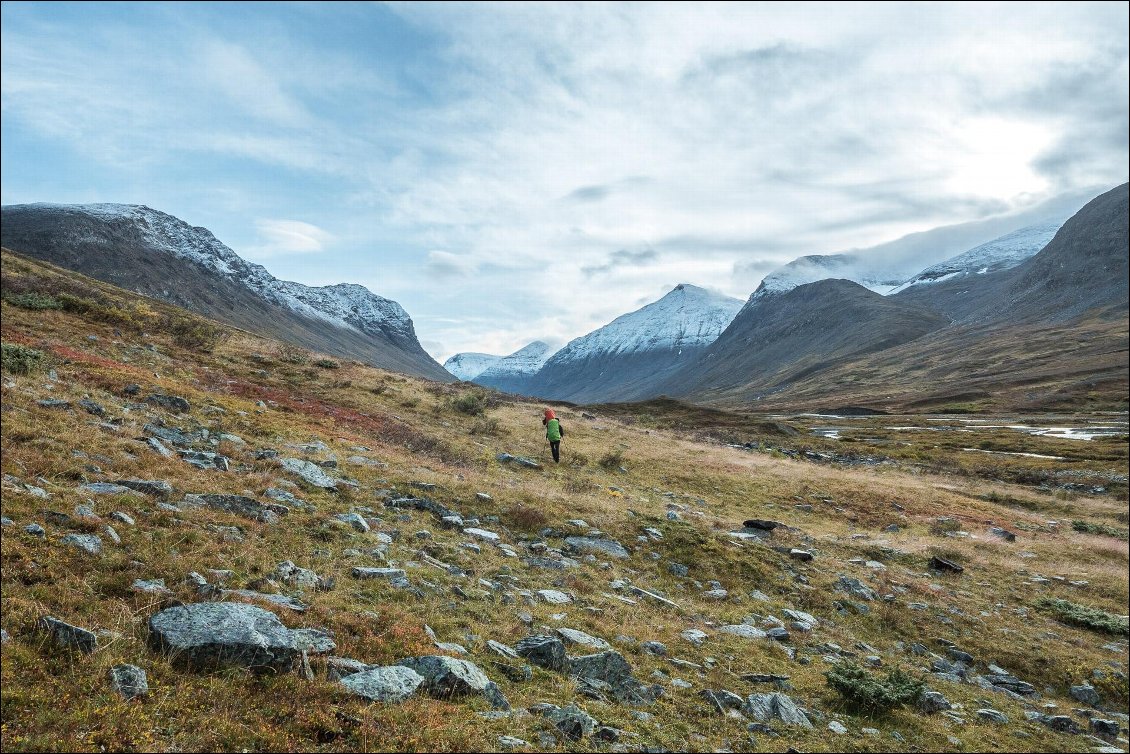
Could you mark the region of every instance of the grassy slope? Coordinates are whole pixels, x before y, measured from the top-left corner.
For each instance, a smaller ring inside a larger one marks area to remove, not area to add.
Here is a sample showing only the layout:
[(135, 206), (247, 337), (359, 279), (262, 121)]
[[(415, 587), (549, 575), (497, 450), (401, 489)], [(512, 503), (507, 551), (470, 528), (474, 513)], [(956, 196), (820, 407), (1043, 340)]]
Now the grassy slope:
[[(970, 713), (988, 703), (1014, 721), (1007, 728), (974, 722), (960, 726), (905, 710), (876, 721), (846, 715), (823, 681), (821, 653), (803, 650), (830, 641), (851, 651), (860, 640), (880, 649), (886, 664), (914, 667), (924, 661), (896, 651), (895, 642), (951, 640), (983, 661), (996, 662), (1043, 690), (1065, 712), (1076, 706), (1065, 690), (1126, 654), (1100, 648), (1115, 639), (1054, 622), (1033, 607), (1040, 596), (1062, 597), (1124, 615), (1127, 609), (1127, 544), (1117, 539), (1048, 526), (1043, 506), (1060, 506), (1062, 517), (1125, 526), (1126, 498), (1059, 496), (973, 477), (824, 466), (733, 449), (683, 430), (659, 428), (602, 413), (594, 422), (567, 408), (560, 411), (568, 429), (563, 466), (528, 472), (497, 464), (497, 451), (545, 457), (537, 404), (500, 401), (483, 419), (454, 412), (450, 402), (470, 389), (410, 379), (352, 363), (329, 371), (279, 360), (276, 345), (240, 332), (209, 355), (179, 348), (158, 332), (146, 337), (61, 311), (26, 311), (4, 303), (2, 338), (51, 352), (58, 378), (4, 376), (2, 471), (48, 489), (47, 502), (6, 483), (2, 511), (19, 525), (2, 529), (2, 624), (14, 638), (2, 648), (3, 750), (490, 750), (502, 733), (537, 741), (540, 717), (486, 721), (481, 699), (450, 703), (421, 697), (393, 707), (363, 704), (325, 680), (179, 672), (146, 647), (145, 619), (160, 607), (159, 600), (130, 591), (134, 578), (163, 578), (185, 602), (197, 599), (181, 581), (189, 571), (228, 567), (238, 587), (264, 577), (284, 558), (338, 579), (336, 590), (303, 596), (312, 608), (302, 616), (279, 612), (285, 624), (333, 629), (339, 654), (376, 664), (434, 650), (422, 627), (468, 647), (516, 707), (575, 701), (603, 722), (639, 735), (626, 743), (695, 750), (750, 749), (744, 723), (708, 713), (700, 688), (761, 691), (736, 676), (749, 671), (790, 673), (794, 698), (847, 724), (850, 735), (784, 730), (779, 740), (759, 736), (762, 747), (828, 750), (952, 749), (955, 735), (967, 749), (1087, 751), (1092, 743), (1026, 722), (1018, 703), (975, 687), (933, 684)], [(282, 525), (268, 526), (204, 509), (177, 515), (132, 497), (94, 500), (99, 514), (122, 509), (138, 520), (135, 528), (116, 526), (124, 541), (95, 560), (57, 543), (66, 530), (47, 524), (42, 510), (70, 511), (87, 498), (75, 489), (82, 481), (132, 476), (170, 480), (180, 494), (207, 491), (260, 494), (286, 474), (250, 451), (316, 439), (326, 442), (341, 460), (365, 445), (388, 469), (348, 465), (340, 470), (362, 483), (358, 490), (300, 492), (319, 513), (291, 512)], [(535, 625), (567, 625), (613, 641), (646, 683), (657, 669), (695, 684), (691, 692), (670, 688), (648, 723), (635, 720), (626, 707), (579, 699), (566, 677), (535, 669), (533, 682), (515, 683), (490, 670), (486, 638), (513, 643), (527, 632), (517, 613), (532, 612)], [(512, 545), (578, 516), (637, 550), (628, 560), (562, 572), (530, 570), (488, 546), (476, 557), (428, 514), (383, 510), (375, 491), (392, 487), (407, 493), (410, 480), (435, 483), (434, 499), (467, 513), (500, 516), (496, 529)], [(348, 577), (351, 565), (379, 563), (342, 556), (343, 549), (376, 544), (368, 537), (324, 525), (326, 517), (366, 505), (384, 520), (380, 530), (402, 530), (390, 558), (422, 563), (418, 549), (474, 573), (464, 581), (423, 564), (407, 571), (414, 584), (435, 584), (425, 598)], [(245, 472), (205, 472), (148, 452), (135, 439), (142, 424), (157, 419), (242, 436), (249, 446), (220, 445)], [(789, 606), (834, 622), (793, 640), (810, 664), (791, 663), (776, 646), (715, 633), (714, 626)], [(113, 633), (91, 657), (55, 655), (32, 625), (43, 614)], [(573, 606), (506, 604), (474, 593), (475, 579), (506, 572), (525, 589), (560, 587), (577, 595)], [(725, 533), (753, 516), (778, 519), (794, 527), (774, 544), (813, 549), (816, 561), (799, 565), (770, 548), (734, 543)], [(859, 576), (881, 592), (905, 588), (893, 604), (874, 603), (870, 616), (838, 616), (830, 587), (839, 572)], [(144, 703), (122, 703), (109, 690), (106, 669), (122, 661), (147, 669), (152, 692)], [(130, 403), (120, 390), (131, 382), (189, 398), (193, 411), (181, 418)], [(602, 596), (617, 576), (665, 593), (684, 607), (630, 606)], [(718, 662), (702, 677), (614, 641), (619, 634), (667, 643), (674, 657)], [(35, 400), (88, 395), (123, 421), (118, 432), (79, 410), (42, 409)], [(687, 564), (693, 580), (720, 580), (732, 597), (719, 603), (666, 571), (671, 561)], [(961, 577), (925, 574), (931, 553), (958, 559), (968, 567)], [(935, 518), (952, 515), (977, 538), (955, 539), (936, 534)], [(1126, 711), (1126, 682), (1095, 682), (1114, 706)], [(984, 535), (990, 521), (1017, 530), (1020, 540), (1009, 545)], [(205, 524), (240, 525), (246, 542), (225, 542)], [(1087, 587), (1030, 583), (1034, 573), (1090, 581)], [(712, 635), (702, 648), (689, 645), (678, 634), (694, 626)], [(607, 470), (597, 462), (610, 452), (622, 452), (627, 473)], [(888, 570), (875, 574), (847, 560), (858, 557), (884, 560)], [(33, 520), (48, 527), (47, 540), (30, 539), (19, 530)], [(660, 528), (664, 542), (636, 543), (643, 526)], [(671, 502), (686, 506), (681, 522), (664, 518)], [(56, 275), (44, 266), (21, 262), (25, 274)], [(768, 606), (747, 596), (756, 587), (772, 597)], [(905, 609), (912, 600), (931, 604), (925, 613)], [(869, 724), (885, 732), (881, 738), (858, 733)], [(412, 538), (419, 528), (433, 532), (427, 543)], [(453, 595), (455, 584), (473, 593), (467, 600)], [(1125, 474), (1125, 455), (1107, 465)], [(1035, 501), (1035, 511), (1009, 504), (1017, 500)], [(595, 741), (560, 745), (584, 751)], [(907, 745), (887, 736), (899, 730)]]

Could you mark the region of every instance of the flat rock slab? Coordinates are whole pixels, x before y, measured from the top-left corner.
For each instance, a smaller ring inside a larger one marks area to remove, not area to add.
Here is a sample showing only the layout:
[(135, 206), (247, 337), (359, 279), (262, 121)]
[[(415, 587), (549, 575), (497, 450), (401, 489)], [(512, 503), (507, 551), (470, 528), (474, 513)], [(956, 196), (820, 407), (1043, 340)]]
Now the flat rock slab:
[(779, 721), (787, 725), (795, 725), (805, 728), (813, 728), (812, 723), (791, 698), (784, 694), (778, 693), (756, 693), (749, 696), (742, 711), (757, 722), (768, 723)]
[(158, 497), (169, 495), (173, 492), (173, 487), (168, 481), (160, 480), (124, 479), (118, 479), (113, 483), (146, 494)]
[(556, 631), (566, 645), (575, 645), (600, 651), (613, 649), (607, 641), (590, 635), (583, 631), (569, 628), (558, 628)]
[(353, 693), (370, 701), (389, 703), (398, 703), (410, 697), (426, 680), (411, 668), (401, 665), (372, 668), (349, 674), (338, 681)]
[(483, 541), (496, 544), (501, 541), (500, 535), (491, 531), (473, 527), (463, 528), (464, 534)]
[(601, 539), (589, 537), (572, 536), (566, 537), (564, 541), (567, 547), (576, 552), (580, 552), (598, 554), (614, 558), (628, 558), (630, 554), (618, 541), (607, 539)]
[(621, 654), (615, 651), (606, 651), (595, 654), (569, 658), (567, 669), (569, 675), (583, 681), (596, 681), (608, 690), (617, 701), (630, 704), (651, 704), (661, 692), (659, 688), (645, 686), (632, 675), (632, 668)]
[(97, 535), (85, 534), (68, 534), (60, 540), (60, 543), (75, 547), (91, 555), (99, 555), (102, 551), (102, 541)]
[(320, 488), (331, 490), (336, 490), (338, 481), (331, 477), (319, 466), (306, 460), (294, 458), (282, 458), (280, 462), (284, 470), (294, 474), (310, 485)]
[(565, 593), (555, 590), (543, 589), (536, 592), (545, 602), (552, 604), (567, 604), (573, 601), (571, 596)]
[(533, 664), (553, 671), (562, 672), (567, 668), (566, 649), (564, 644), (559, 638), (543, 635), (532, 635), (522, 639), (515, 645), (514, 650), (518, 655), (526, 659)]
[(171, 663), (194, 669), (211, 669), (221, 667), (244, 667), (256, 672), (288, 672), (299, 654), (295, 636), (273, 613), (252, 605), (228, 603), (195, 603), (166, 609), (149, 618), (149, 643), (154, 649), (167, 653)]
[(506, 453), (501, 453), (496, 456), (496, 460), (502, 463), (513, 463), (525, 468), (536, 469), (542, 469), (541, 465), (531, 459), (524, 457), (516, 456)]
[(307, 605), (284, 594), (272, 593), (265, 593), (249, 590), (221, 590), (220, 595), (225, 598), (236, 598), (244, 600), (263, 601), (298, 612), (304, 612), (308, 609)]
[(484, 697), (495, 709), (510, 710), (510, 705), (496, 684), (490, 680), (480, 668), (470, 661), (444, 656), (433, 655), (408, 658), (399, 661), (398, 665), (410, 668), (424, 678), (423, 687), (428, 694), (440, 698), (450, 698), (476, 694)]
[(390, 580), (406, 578), (404, 569), (377, 567), (353, 567), (350, 574), (355, 578), (362, 579), (381, 579)]
[(763, 639), (768, 637), (767, 632), (756, 627), (744, 624), (737, 624), (733, 625), (726, 625), (717, 629), (721, 632), (737, 636), (748, 639)]
[(955, 573), (961, 573), (965, 570), (962, 566), (949, 560), (936, 556), (931, 558), (929, 565), (931, 569)]

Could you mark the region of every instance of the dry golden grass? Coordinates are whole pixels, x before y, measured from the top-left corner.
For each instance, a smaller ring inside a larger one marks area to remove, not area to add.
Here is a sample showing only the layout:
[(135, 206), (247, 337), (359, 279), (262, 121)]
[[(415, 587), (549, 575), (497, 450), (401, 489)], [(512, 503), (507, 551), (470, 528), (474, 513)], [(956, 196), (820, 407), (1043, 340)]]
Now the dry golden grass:
[[(1014, 720), (1006, 729), (975, 722), (962, 726), (904, 709), (874, 721), (850, 716), (824, 682), (820, 645), (831, 641), (852, 652), (860, 641), (880, 649), (886, 663), (924, 671), (924, 660), (896, 651), (895, 644), (949, 639), (984, 662), (996, 662), (1034, 684), (1064, 711), (1076, 705), (1065, 692), (1111, 661), (1127, 662), (1126, 641), (1058, 623), (1034, 607), (1041, 597), (1059, 597), (1125, 615), (1128, 601), (1126, 541), (1071, 530), (1072, 518), (1125, 526), (1125, 483), (1107, 495), (1064, 494), (1006, 481), (986, 482), (990, 461), (927, 443), (924, 431), (894, 464), (856, 469), (731, 448), (709, 437), (716, 424), (742, 428), (731, 416), (665, 416), (659, 409), (645, 422), (612, 410), (587, 421), (575, 407), (555, 407), (569, 428), (562, 464), (532, 471), (498, 463), (499, 451), (548, 460), (540, 422), (542, 405), (500, 398), (486, 413), (495, 424), (489, 435), (471, 431), (482, 418), (449, 409), (465, 388), (427, 383), (347, 361), (336, 370), (313, 369), (281, 360), (277, 344), (240, 332), (207, 355), (176, 346), (166, 334), (116, 336), (113, 327), (59, 311), (25, 311), (4, 303), (2, 340), (47, 349), (57, 376), (4, 377), (1, 469), (52, 494), (46, 501), (5, 483), (2, 508), (19, 526), (2, 529), (2, 625), (14, 638), (3, 647), (2, 750), (270, 751), (491, 750), (502, 733), (537, 742), (541, 718), (483, 719), (486, 702), (415, 699), (398, 706), (366, 705), (323, 679), (305, 682), (296, 675), (256, 678), (240, 672), (186, 674), (146, 647), (145, 620), (167, 602), (130, 590), (134, 578), (163, 578), (180, 601), (197, 599), (182, 580), (188, 572), (230, 568), (237, 588), (260, 582), (285, 558), (338, 580), (335, 590), (303, 594), (311, 609), (302, 615), (275, 608), (286, 625), (332, 629), (340, 654), (375, 664), (435, 651), (423, 628), (467, 647), (515, 705), (576, 702), (603, 722), (634, 734), (626, 743), (682, 750), (755, 750), (743, 723), (709, 713), (699, 689), (763, 690), (739, 679), (743, 672), (790, 674), (795, 699), (848, 725), (850, 735), (788, 729), (757, 746), (818, 751), (948, 750), (955, 735), (967, 750), (1086, 751), (1090, 743), (1024, 721), (1023, 705), (970, 685), (938, 687), (967, 714), (988, 703)], [(273, 527), (204, 508), (178, 514), (158, 509), (152, 499), (130, 496), (94, 499), (97, 512), (126, 511), (138, 526), (114, 525), (124, 541), (95, 560), (56, 543), (66, 529), (46, 523), (43, 511), (71, 512), (88, 498), (76, 489), (82, 481), (135, 477), (171, 480), (176, 501), (187, 492), (261, 493), (287, 475), (252, 451), (317, 441), (326, 443), (359, 489), (293, 489), (319, 512), (294, 511)], [(567, 677), (534, 668), (534, 681), (518, 684), (491, 670), (487, 638), (512, 643), (528, 633), (518, 613), (530, 613), (534, 627), (570, 625), (613, 642), (646, 683), (656, 669), (694, 683), (693, 691), (668, 690), (641, 722), (625, 707), (584, 700)], [(467, 515), (499, 517), (485, 525), (518, 549), (546, 526), (572, 533), (565, 521), (579, 517), (635, 550), (606, 570), (596, 562), (571, 571), (532, 570), (488, 545), (476, 556), (426, 512), (383, 509), (378, 489), (412, 494), (411, 481), (437, 485), (428, 496)], [(202, 471), (148, 451), (135, 439), (144, 423), (157, 420), (241, 436), (248, 444), (219, 446), (241, 469), (226, 473)], [(348, 577), (352, 565), (379, 565), (375, 558), (343, 556), (343, 549), (373, 547), (373, 539), (326, 523), (327, 516), (355, 506), (370, 507), (384, 532), (401, 532), (390, 553), (415, 584), (430, 584), (424, 597)], [(777, 646), (718, 633), (715, 627), (790, 607), (809, 611), (825, 622), (815, 633), (792, 637), (806, 664), (790, 661)], [(97, 652), (87, 657), (53, 653), (33, 625), (44, 614), (106, 633)], [(578, 602), (564, 607), (475, 593), (476, 581), (512, 575), (523, 589), (557, 588), (573, 593)], [(893, 604), (874, 602), (869, 615), (839, 614), (832, 585), (841, 572), (897, 596)], [(813, 550), (817, 559), (804, 565), (769, 547), (737, 542), (727, 534), (752, 516), (785, 522), (771, 544)], [(123, 703), (109, 689), (107, 669), (123, 661), (146, 668), (152, 692), (143, 702)], [(773, 420), (751, 432), (781, 447), (838, 447), (808, 436), (808, 420)], [(664, 593), (680, 607), (625, 603), (604, 596), (615, 577)], [(699, 676), (619, 640), (620, 635), (667, 643), (672, 656), (713, 665)], [(118, 430), (81, 411), (41, 408), (40, 398), (78, 399), (86, 395), (106, 406)], [(183, 418), (133, 402), (154, 391), (186, 396), (193, 410)], [(1126, 474), (1126, 455), (1110, 443), (1094, 445), (1112, 458), (1071, 463), (1070, 469)], [(1113, 707), (1126, 711), (1127, 684), (1109, 674), (1096, 684)], [(960, 576), (928, 574), (931, 555), (954, 558), (967, 568)], [(1003, 456), (997, 471), (1033, 473), (1051, 465)], [(731, 594), (713, 601), (691, 582), (717, 579)], [(426, 564), (419, 551), (470, 572), (464, 580)], [(712, 634), (703, 647), (691, 646), (679, 633), (694, 626)], [(27, 537), (19, 528), (35, 520), (48, 526), (47, 541)], [(1017, 532), (1018, 542), (1007, 544), (986, 534), (992, 524)], [(229, 542), (208, 526), (239, 526), (246, 540)], [(946, 537), (937, 518), (950, 517), (969, 537)], [(601, 467), (599, 458), (621, 452), (626, 473)], [(353, 465), (343, 460), (357, 454), (382, 461), (387, 467)], [(636, 540), (646, 526), (662, 531), (661, 542)], [(120, 390), (133, 381), (143, 387), (140, 398), (124, 398)], [(590, 751), (596, 742), (560, 742), (560, 749)], [(669, 574), (671, 561), (689, 566), (690, 580)], [(882, 572), (848, 561), (882, 560)], [(680, 506), (680, 521), (666, 519), (670, 503)], [(878, 738), (859, 733), (869, 724), (885, 732)], [(770, 596), (769, 604), (749, 598), (755, 588)], [(780, 433), (782, 421), (799, 434)]]

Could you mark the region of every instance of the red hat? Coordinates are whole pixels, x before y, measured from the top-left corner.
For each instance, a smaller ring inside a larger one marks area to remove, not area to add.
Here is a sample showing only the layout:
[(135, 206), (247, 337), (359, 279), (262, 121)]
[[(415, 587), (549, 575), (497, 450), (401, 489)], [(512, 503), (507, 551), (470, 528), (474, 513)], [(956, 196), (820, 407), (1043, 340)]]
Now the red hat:
[(544, 414), (546, 420), (550, 420), (555, 418), (555, 412), (551, 409), (546, 408)]

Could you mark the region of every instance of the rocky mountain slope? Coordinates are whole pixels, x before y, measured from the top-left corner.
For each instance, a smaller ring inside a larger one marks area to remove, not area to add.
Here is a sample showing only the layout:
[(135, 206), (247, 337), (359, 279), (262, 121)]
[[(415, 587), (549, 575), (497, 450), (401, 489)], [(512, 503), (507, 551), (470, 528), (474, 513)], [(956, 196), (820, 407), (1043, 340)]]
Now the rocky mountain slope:
[(869, 427), (849, 443), (819, 438), (801, 416), (754, 422), (747, 416), (658, 404), (588, 415), (560, 407), (570, 428), (561, 465), (546, 464), (535, 404), (501, 397), (480, 413), (459, 411), (473, 390), (346, 362), (331, 370), (268, 357), (278, 345), (243, 332), (209, 350), (179, 343), (170, 324), (192, 318), (175, 307), (4, 252), (2, 273), (23, 292), (0, 302), (2, 345), (0, 644), (4, 692), (0, 747), (5, 751), (767, 751), (1090, 751), (1101, 744), (1127, 748), (1126, 443), (1118, 437), (1086, 445), (999, 429), (992, 448), (1024, 450), (1040, 457), (963, 452), (965, 432), (923, 421), (906, 445), (868, 446)]
[(248, 263), (204, 228), (194, 227), (170, 215), (139, 205), (107, 204), (75, 205), (32, 204), (3, 206), (0, 236), (5, 247), (195, 311), (253, 332), (267, 334), (301, 346), (432, 379), (452, 379), (419, 345), (410, 316), (395, 302), (376, 295), (361, 286), (348, 284), (312, 287), (276, 279), (261, 265)]
[(517, 394), (527, 393), (531, 380), (554, 353), (549, 345), (541, 341), (533, 341), (517, 351), (501, 358), (474, 378), (474, 382), (506, 392)]
[(654, 387), (670, 374), (692, 360), (726, 328), (742, 305), (741, 301), (689, 284), (680, 284), (659, 300), (572, 341), (552, 356), (532, 379), (526, 392), (553, 399), (575, 401), (606, 401), (629, 400), (654, 394)]

